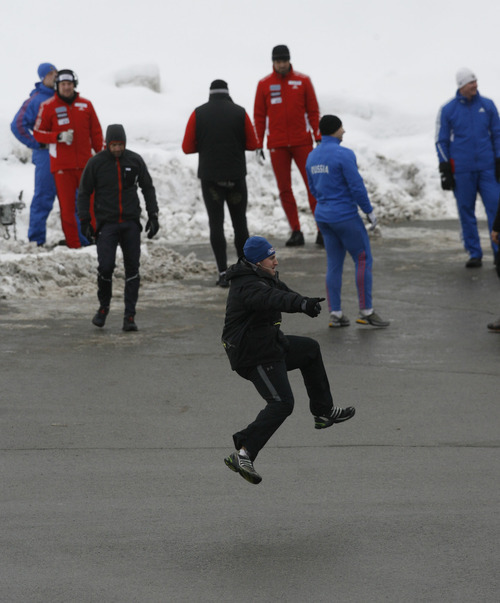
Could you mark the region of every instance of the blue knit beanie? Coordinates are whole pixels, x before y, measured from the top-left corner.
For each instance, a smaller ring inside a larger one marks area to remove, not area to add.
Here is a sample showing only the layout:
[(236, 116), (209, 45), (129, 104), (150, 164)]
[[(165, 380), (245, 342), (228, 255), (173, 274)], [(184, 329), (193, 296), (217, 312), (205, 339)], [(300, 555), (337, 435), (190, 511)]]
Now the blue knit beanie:
[(273, 247), (264, 237), (258, 236), (253, 236), (248, 238), (243, 248), (244, 254), (247, 260), (254, 264), (276, 253)]
[(56, 67), (53, 64), (49, 63), (43, 63), (39, 65), (38, 70), (38, 75), (41, 81), (46, 77), (49, 72), (53, 70), (57, 71)]

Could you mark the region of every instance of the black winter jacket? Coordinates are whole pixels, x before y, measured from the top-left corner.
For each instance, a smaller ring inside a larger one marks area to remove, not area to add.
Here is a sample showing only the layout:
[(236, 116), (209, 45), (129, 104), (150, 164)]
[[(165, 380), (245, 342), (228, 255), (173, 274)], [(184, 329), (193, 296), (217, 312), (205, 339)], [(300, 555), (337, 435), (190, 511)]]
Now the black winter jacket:
[(225, 278), (231, 282), (227, 300), (225, 322), (222, 335), (222, 342), (230, 361), (232, 370), (236, 370), (283, 359), (287, 348), (286, 338), (280, 329), (281, 321), (281, 312), (293, 313), (300, 312), (304, 297), (288, 288), (285, 283), (279, 280), (278, 275), (274, 277), (242, 257), (238, 262), (227, 270)]
[(95, 191), (94, 209), (97, 225), (97, 230), (105, 223), (115, 223), (129, 220), (139, 222), (141, 210), (137, 187), (140, 186), (144, 197), (148, 215), (159, 213), (154, 185), (142, 156), (126, 148), (121, 157), (115, 158), (107, 148), (97, 154), (88, 161), (81, 178), (77, 204), (80, 221), (90, 221), (90, 197)]

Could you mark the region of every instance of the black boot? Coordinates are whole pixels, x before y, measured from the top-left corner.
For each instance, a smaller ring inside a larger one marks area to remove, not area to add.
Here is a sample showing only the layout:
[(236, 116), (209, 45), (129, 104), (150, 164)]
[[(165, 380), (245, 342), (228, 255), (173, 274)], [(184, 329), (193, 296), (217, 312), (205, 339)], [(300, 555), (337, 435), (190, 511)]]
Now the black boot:
[(129, 332), (134, 331), (138, 331), (138, 328), (132, 315), (128, 315), (124, 317), (123, 326), (123, 331), (127, 331)]
[(288, 247), (303, 246), (305, 243), (303, 234), (300, 230), (298, 231), (293, 231), (291, 236), (287, 242), (286, 241), (286, 246)]
[(101, 306), (96, 313), (92, 319), (92, 323), (96, 326), (102, 328), (105, 324), (106, 319), (109, 312), (109, 307), (105, 307)]

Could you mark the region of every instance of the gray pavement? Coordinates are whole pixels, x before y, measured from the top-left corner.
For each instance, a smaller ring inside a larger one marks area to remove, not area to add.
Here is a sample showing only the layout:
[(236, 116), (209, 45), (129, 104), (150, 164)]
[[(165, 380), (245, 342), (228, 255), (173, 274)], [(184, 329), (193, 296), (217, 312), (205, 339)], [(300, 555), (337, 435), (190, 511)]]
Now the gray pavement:
[[(350, 422), (316, 432), (299, 375), (293, 374), (296, 409), (255, 462), (264, 482), (254, 487), (226, 468), (222, 458), (232, 450), (231, 434), (254, 418), (262, 404), (251, 385), (232, 373), (219, 341), (226, 295), (207, 276), (142, 288), (137, 318), (139, 333), (122, 333), (119, 288), (106, 327), (101, 332), (90, 324), (95, 298), (0, 301), (0, 439), (2, 474), (0, 501), (0, 602), (210, 602), (214, 601), (304, 602), (495, 602), (499, 600), (500, 518), (499, 442), (500, 406), (498, 400), (500, 335), (488, 333), (485, 324), (500, 315), (500, 281), (494, 271), (484, 225), (485, 262), (482, 269), (466, 270), (455, 221), (402, 224), (383, 228), (383, 237), (373, 240), (375, 309), (393, 324), (384, 331), (354, 324), (357, 311), (351, 259), (346, 259), (343, 299), (352, 326), (337, 330), (327, 329), (327, 312), (313, 320), (304, 315), (285, 315), (284, 332), (310, 335), (320, 341), (337, 404), (357, 406), (357, 414)], [(283, 240), (277, 242), (281, 278), (294, 289), (311, 296), (324, 294), (325, 255), (310, 242), (303, 250), (286, 250)], [(201, 244), (177, 249), (211, 261), (210, 247)]]

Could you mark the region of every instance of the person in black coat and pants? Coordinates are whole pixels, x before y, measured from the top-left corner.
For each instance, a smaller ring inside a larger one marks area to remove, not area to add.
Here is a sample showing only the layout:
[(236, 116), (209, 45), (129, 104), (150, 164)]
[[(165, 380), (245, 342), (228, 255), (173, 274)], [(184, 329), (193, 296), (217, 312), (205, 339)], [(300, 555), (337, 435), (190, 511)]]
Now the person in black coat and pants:
[(317, 317), (321, 310), (320, 302), (325, 298), (309, 298), (291, 290), (279, 278), (276, 268), (278, 264), (274, 247), (264, 238), (257, 235), (248, 239), (244, 246), (244, 257), (228, 269), (226, 277), (230, 284), (222, 340), (232, 368), (242, 377), (252, 382), (267, 404), (250, 425), (233, 435), (236, 451), (225, 458), (226, 465), (252, 484), (259, 484), (262, 478), (255, 470), (253, 463), (259, 452), (293, 410), (294, 398), (286, 372), (297, 369), (301, 370), (317, 430), (351, 419), (355, 413), (354, 407), (340, 408), (334, 405), (327, 376), (318, 342), (308, 337), (285, 336), (281, 330), (281, 312), (293, 313), (302, 312), (311, 317)]
[(257, 150), (258, 144), (252, 123), (244, 108), (235, 104), (230, 97), (227, 83), (222, 80), (214, 80), (210, 86), (209, 101), (195, 109), (189, 119), (181, 148), (186, 154), (199, 153), (198, 176), (201, 180), (202, 194), (209, 218), (210, 240), (215, 257), (219, 274), (216, 284), (222, 287), (228, 286), (225, 276), (227, 265), (226, 242), (224, 231), (224, 202), (227, 203), (234, 231), (234, 242), (238, 256), (242, 255), (244, 243), (249, 236), (246, 219), (247, 198), (245, 150)]
[[(135, 318), (140, 281), (140, 235), (142, 228), (140, 220), (141, 210), (137, 187), (141, 187), (148, 215), (146, 230), (150, 239), (156, 235), (159, 229), (157, 199), (152, 180), (145, 163), (140, 155), (126, 148), (126, 136), (124, 128), (120, 123), (108, 126), (106, 134), (106, 149), (98, 153), (88, 161), (81, 177), (77, 203), (79, 217), (83, 234), (91, 241), (96, 240), (98, 260), (98, 297), (100, 306), (92, 321), (95, 326), (103, 328), (109, 311), (112, 294), (112, 276), (114, 271), (117, 246), (122, 248), (125, 271), (125, 309), (123, 325), (123, 331), (138, 331)], [(96, 224), (95, 230), (91, 223), (90, 202), (92, 194), (95, 194), (94, 209)]]

